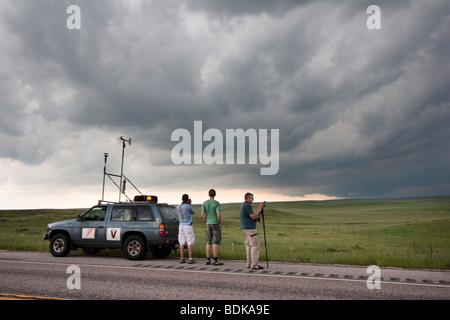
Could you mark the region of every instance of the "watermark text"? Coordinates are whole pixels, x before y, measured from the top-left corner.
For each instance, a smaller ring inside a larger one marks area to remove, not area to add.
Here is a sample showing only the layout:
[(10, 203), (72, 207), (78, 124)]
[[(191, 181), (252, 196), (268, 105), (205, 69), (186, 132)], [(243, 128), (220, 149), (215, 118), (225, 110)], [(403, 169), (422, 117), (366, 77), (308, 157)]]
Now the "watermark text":
[(370, 273), (371, 274), (368, 278), (366, 282), (367, 288), (372, 290), (373, 289), (380, 289), (381, 287), (381, 271), (379, 267), (375, 265), (372, 265), (368, 267), (366, 273)]
[(77, 289), (81, 289), (81, 269), (76, 265), (71, 265), (67, 268), (66, 272), (71, 274), (68, 278), (66, 284), (68, 289), (70, 290)]
[[(244, 131), (243, 129), (226, 129), (224, 134), (219, 129), (211, 128), (203, 132), (203, 125), (202, 121), (194, 121), (193, 137), (188, 129), (180, 128), (173, 131), (171, 136), (171, 140), (180, 142), (172, 148), (171, 155), (172, 163), (176, 165), (189, 164), (245, 164), (260, 164), (267, 167), (260, 168), (260, 175), (276, 175), (279, 169), (279, 129), (270, 129), (270, 137), (268, 134), (268, 129), (261, 129), (257, 130), (251, 128)], [(210, 142), (204, 148), (203, 147), (203, 142)], [(270, 154), (268, 147), (270, 144)]]

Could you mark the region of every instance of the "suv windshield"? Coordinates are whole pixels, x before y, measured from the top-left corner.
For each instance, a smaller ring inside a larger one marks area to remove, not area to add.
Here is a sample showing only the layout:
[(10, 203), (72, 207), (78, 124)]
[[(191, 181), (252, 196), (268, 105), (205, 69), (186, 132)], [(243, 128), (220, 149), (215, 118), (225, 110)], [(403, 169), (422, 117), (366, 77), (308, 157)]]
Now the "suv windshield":
[(100, 206), (98, 207), (94, 207), (90, 210), (82, 215), (81, 220), (84, 221), (101, 221), (105, 220), (106, 213), (106, 209), (108, 209), (104, 206)]

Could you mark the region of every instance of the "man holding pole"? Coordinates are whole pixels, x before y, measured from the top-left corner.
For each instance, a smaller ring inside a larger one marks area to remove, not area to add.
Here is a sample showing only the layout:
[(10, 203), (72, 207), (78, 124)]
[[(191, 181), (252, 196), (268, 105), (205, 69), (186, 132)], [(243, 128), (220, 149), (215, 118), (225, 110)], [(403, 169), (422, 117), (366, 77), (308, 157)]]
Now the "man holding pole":
[(256, 222), (264, 207), (264, 202), (259, 204), (259, 206), (256, 212), (253, 212), (252, 204), (255, 196), (251, 193), (246, 193), (244, 197), (245, 201), (241, 204), (240, 211), (241, 229), (244, 235), (244, 240), (246, 251), (247, 264), (247, 268), (258, 270), (264, 268), (258, 264), (259, 257), (260, 251), (260, 242), (256, 228)]

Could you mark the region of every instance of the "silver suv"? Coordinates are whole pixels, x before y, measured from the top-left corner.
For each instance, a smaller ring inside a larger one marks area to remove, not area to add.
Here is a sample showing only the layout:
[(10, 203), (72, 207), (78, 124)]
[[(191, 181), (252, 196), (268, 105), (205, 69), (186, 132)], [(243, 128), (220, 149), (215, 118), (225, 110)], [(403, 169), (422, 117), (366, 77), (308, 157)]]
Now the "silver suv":
[(74, 219), (55, 222), (48, 224), (44, 240), (50, 240), (50, 251), (53, 256), (60, 257), (66, 256), (72, 250), (82, 248), (85, 253), (94, 254), (105, 248), (122, 248), (125, 256), (129, 259), (134, 260), (143, 259), (149, 250), (154, 257), (167, 257), (173, 249), (178, 248), (178, 230), (179, 220), (176, 208), (170, 205), (157, 203), (157, 196), (140, 195), (135, 197), (133, 202), (100, 204), (92, 207)]

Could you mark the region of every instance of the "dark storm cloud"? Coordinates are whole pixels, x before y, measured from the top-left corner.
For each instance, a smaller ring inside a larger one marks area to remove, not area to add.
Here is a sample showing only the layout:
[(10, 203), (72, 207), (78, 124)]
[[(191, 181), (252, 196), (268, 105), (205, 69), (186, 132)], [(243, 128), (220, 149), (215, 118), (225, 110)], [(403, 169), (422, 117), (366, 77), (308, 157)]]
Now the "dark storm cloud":
[[(169, 139), (174, 129), (184, 128), (193, 133), (193, 121), (203, 121), (203, 129), (216, 128), (222, 131), (238, 128), (280, 129), (280, 169), (276, 176), (259, 176), (259, 165), (192, 167), (192, 179), (211, 179), (225, 187), (256, 185), (269, 188), (279, 188), (291, 195), (320, 192), (340, 196), (368, 196), (395, 195), (396, 190), (430, 187), (449, 184), (448, 178), (450, 101), (448, 86), (450, 82), (449, 53), (450, 10), (448, 1), (380, 1), (382, 30), (368, 30), (366, 24), (368, 3), (361, 1), (202, 1), (45, 1), (9, 1), (3, 4), (0, 38), (9, 45), (0, 52), (1, 138), (8, 143), (0, 150), (0, 157), (37, 164), (62, 154), (70, 146), (92, 156), (97, 144), (105, 144), (112, 133), (123, 132), (134, 138), (133, 148), (143, 148), (147, 153), (141, 161), (168, 171), (165, 184), (169, 186), (176, 179), (169, 153), (176, 143)], [(72, 4), (80, 5), (82, 15), (82, 29), (70, 31), (66, 27), (66, 7)], [(90, 145), (88, 137), (94, 131), (98, 139)], [(94, 166), (79, 164), (84, 171)]]
[(191, 9), (205, 11), (215, 15), (236, 16), (250, 15), (254, 14), (267, 13), (281, 15), (293, 8), (306, 4), (311, 0), (282, 0), (278, 1), (264, 0), (252, 0), (244, 1), (234, 0), (226, 1), (214, 0), (210, 1), (206, 0), (195, 0), (187, 2), (187, 4)]

